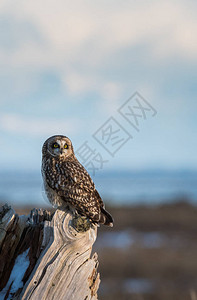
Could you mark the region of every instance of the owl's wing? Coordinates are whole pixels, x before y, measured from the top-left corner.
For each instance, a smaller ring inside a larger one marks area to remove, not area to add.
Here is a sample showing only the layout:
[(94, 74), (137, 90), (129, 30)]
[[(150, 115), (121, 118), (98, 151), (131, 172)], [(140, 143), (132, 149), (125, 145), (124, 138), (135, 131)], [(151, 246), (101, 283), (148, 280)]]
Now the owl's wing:
[(90, 218), (96, 223), (101, 223), (109, 226), (113, 226), (113, 220), (110, 214), (104, 209), (104, 205), (102, 200), (99, 194), (95, 188), (94, 184), (90, 176), (83, 166), (77, 161), (72, 162), (66, 161), (68, 162), (62, 162), (58, 164), (55, 164), (46, 169), (45, 174), (46, 181), (51, 188), (60, 196), (65, 203), (69, 203), (80, 213)]

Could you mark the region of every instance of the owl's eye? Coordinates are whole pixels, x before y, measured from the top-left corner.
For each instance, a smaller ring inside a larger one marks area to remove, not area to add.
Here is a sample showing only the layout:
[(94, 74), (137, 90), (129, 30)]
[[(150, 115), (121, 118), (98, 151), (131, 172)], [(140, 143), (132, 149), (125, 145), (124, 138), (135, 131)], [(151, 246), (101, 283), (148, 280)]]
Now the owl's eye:
[(54, 148), (59, 148), (60, 147), (58, 143), (55, 142), (52, 146)]
[(64, 148), (67, 149), (68, 147), (67, 143), (66, 145), (65, 143)]

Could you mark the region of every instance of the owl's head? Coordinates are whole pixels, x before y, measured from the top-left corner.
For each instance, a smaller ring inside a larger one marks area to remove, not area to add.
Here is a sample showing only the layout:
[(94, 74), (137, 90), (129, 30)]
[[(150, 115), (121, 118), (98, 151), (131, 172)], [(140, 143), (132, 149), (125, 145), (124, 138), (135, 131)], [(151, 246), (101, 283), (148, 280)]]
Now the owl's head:
[(49, 154), (53, 156), (53, 157), (62, 158), (66, 158), (74, 154), (73, 147), (71, 142), (69, 138), (65, 136), (60, 135), (56, 135), (47, 139), (44, 144), (42, 150), (43, 155)]

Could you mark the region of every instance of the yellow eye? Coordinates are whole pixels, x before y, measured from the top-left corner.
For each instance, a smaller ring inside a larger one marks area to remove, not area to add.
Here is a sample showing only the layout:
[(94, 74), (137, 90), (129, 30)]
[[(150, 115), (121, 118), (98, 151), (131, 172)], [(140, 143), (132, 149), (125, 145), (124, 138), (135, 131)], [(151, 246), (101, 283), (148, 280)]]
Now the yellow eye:
[(54, 143), (53, 146), (53, 148), (59, 148), (59, 147), (58, 143)]
[(67, 149), (68, 147), (67, 143), (66, 145), (65, 143), (64, 148)]

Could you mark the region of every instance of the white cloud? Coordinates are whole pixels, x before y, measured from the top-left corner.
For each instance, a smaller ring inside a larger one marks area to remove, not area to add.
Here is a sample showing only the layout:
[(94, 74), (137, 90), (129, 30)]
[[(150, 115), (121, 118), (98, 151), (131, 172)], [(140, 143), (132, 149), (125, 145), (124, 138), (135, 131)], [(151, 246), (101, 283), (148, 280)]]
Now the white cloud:
[[(109, 79), (106, 73), (102, 72), (102, 68), (110, 69), (118, 62), (113, 60), (117, 53), (125, 64), (129, 58), (131, 51), (137, 47), (145, 48), (143, 53), (148, 55), (144, 59), (148, 65), (165, 64), (178, 57), (186, 61), (197, 61), (197, 44), (194, 39), (197, 35), (196, 6), (194, 2), (185, 0), (179, 1), (162, 0), (158, 1), (124, 1), (118, 0), (114, 2), (97, 1), (93, 2), (89, 0), (73, 2), (62, 0), (27, 1), (23, 0), (14, 1), (9, 0), (1, 2), (0, 13), (8, 17), (10, 22), (27, 22), (31, 24), (30, 29), (34, 26), (39, 33), (39, 40), (35, 42), (35, 34), (27, 43), (23, 43), (11, 52), (0, 48), (0, 58), (11, 73), (14, 68), (18, 68), (19, 74), (25, 70), (32, 72), (32, 70), (39, 71), (45, 69), (52, 69), (59, 74), (65, 89), (72, 95), (93, 91), (100, 92), (100, 96), (106, 98), (106, 94), (115, 94), (123, 88), (124, 83), (119, 78), (119, 87), (117, 88), (116, 81)], [(122, 51), (127, 49), (127, 56)]]
[[(195, 13), (193, 13), (195, 6), (193, 2), (183, 1), (148, 1), (150, 2), (142, 1), (139, 2), (129, 1), (124, 6), (121, 0), (116, 1), (116, 5), (99, 2), (85, 1), (72, 2), (59, 0), (59, 1), (52, 0), (36, 1), (30, 2), (18, 0), (13, 7), (13, 1), (7, 1), (5, 8), (0, 11), (7, 12), (20, 20), (27, 20), (39, 28), (41, 33), (49, 42), (49, 53), (52, 47), (58, 51), (63, 52), (65, 56), (74, 52), (78, 54), (81, 47), (89, 41), (96, 42), (98, 47), (97, 49), (98, 53), (104, 49), (104, 52), (108, 50), (108, 54), (119, 48), (140, 43), (145, 40), (149, 40), (152, 43), (159, 43), (164, 36), (175, 37), (170, 42), (179, 47), (179, 51), (181, 54), (182, 47), (186, 47), (193, 52), (193, 45), (186, 43), (190, 34), (196, 33), (197, 29), (196, 18)], [(104, 43), (99, 48), (99, 42)]]
[(63, 82), (66, 87), (66, 89), (71, 95), (76, 94), (80, 94), (85, 92), (88, 91), (90, 92), (95, 91), (99, 94), (100, 94), (102, 99), (105, 100), (110, 101), (114, 101), (120, 99), (120, 94), (121, 96), (122, 89), (121, 85), (117, 82), (113, 81), (102, 82), (102, 84), (100, 80), (97, 81), (96, 78), (90, 76), (86, 74), (82, 74), (75, 72), (66, 75), (63, 81)]
[(70, 72), (67, 74), (65, 74), (65, 76), (63, 79), (63, 84), (65, 85), (66, 89), (69, 93), (73, 95), (83, 93), (87, 91), (87, 90), (90, 91), (94, 90), (95, 88), (96, 83), (94, 78), (86, 75), (87, 74), (81, 74), (77, 72)]
[(66, 121), (59, 119), (61, 120), (55, 119), (57, 120), (51, 119), (46, 119), (26, 118), (22, 116), (15, 114), (4, 114), (0, 116), (0, 128), (2, 131), (11, 132), (13, 133), (37, 136), (49, 135), (62, 134), (66, 132), (70, 135), (75, 133), (78, 129), (79, 125), (76, 119), (72, 118), (66, 120)]

